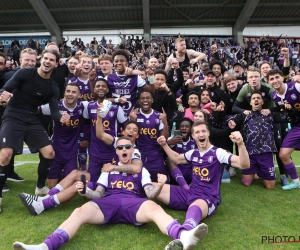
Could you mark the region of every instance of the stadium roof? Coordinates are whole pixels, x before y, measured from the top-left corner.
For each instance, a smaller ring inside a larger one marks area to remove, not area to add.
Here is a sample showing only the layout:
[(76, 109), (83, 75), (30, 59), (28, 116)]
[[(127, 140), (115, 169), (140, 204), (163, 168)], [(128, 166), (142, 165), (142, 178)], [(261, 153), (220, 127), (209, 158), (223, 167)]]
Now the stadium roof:
[(131, 29), (143, 28), (146, 32), (151, 28), (174, 27), (228, 26), (233, 27), (237, 25), (242, 29), (246, 26), (279, 25), (300, 25), (300, 0), (83, 0), (11, 0), (1, 2), (0, 17), (0, 32), (4, 33), (15, 32), (34, 32), (49, 31), (51, 34), (57, 32), (77, 30)]

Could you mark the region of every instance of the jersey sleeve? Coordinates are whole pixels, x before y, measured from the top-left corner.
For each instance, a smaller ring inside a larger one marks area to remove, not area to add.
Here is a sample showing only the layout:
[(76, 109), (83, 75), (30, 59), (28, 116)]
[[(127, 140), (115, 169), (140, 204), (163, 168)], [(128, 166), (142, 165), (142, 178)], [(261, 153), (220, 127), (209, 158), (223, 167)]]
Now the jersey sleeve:
[(164, 125), (160, 119), (159, 121), (159, 131), (162, 131), (164, 129)]
[(40, 105), (40, 110), (43, 115), (51, 115), (51, 113), (50, 109), (49, 104), (45, 104), (41, 106)]
[(113, 148), (116, 148), (117, 144), (116, 145), (118, 138), (119, 137), (114, 137), (113, 143), (111, 144), (115, 147)]
[(148, 185), (152, 185), (152, 180), (151, 182), (150, 174), (146, 168), (143, 168), (142, 171), (142, 177), (141, 182), (143, 187), (147, 186)]
[(134, 149), (134, 151), (132, 155), (132, 160), (139, 159), (137, 160), (141, 160), (141, 154), (139, 150), (138, 149)]
[(98, 180), (97, 179), (97, 184), (98, 184), (106, 188), (107, 188), (108, 184), (108, 180), (109, 172), (102, 172)]
[(138, 75), (137, 87), (139, 87), (140, 88), (145, 86), (146, 85), (146, 81), (139, 76)]
[(244, 85), (241, 89), (236, 99), (237, 100), (242, 103), (244, 102), (246, 93), (247, 93), (247, 85)]
[(82, 101), (82, 103), (84, 107), (83, 113), (83, 117), (86, 119), (89, 119), (88, 107), (88, 103), (90, 102), (87, 101)]
[(300, 83), (296, 82), (295, 81), (295, 86), (296, 90), (300, 93)]
[(194, 149), (187, 151), (184, 155), (185, 159), (189, 162), (191, 162), (191, 158), (194, 151)]
[(220, 163), (224, 163), (230, 165), (231, 165), (231, 160), (232, 154), (221, 148), (218, 148), (216, 151), (216, 155), (218, 159), (218, 160)]
[(78, 77), (76, 76), (72, 77), (68, 82), (69, 85), (71, 82), (75, 82), (76, 81)]
[(30, 70), (28, 69), (20, 69), (10, 78), (0, 90), (0, 94), (5, 91), (10, 92), (10, 93), (20, 85), (23, 79), (26, 79), (27, 75), (28, 77), (30, 73)]
[(128, 120), (127, 116), (124, 111), (120, 106), (118, 106), (117, 117), (118, 122), (122, 124), (126, 122)]
[[(58, 87), (54, 88), (53, 87), (53, 92), (49, 99), (49, 105), (51, 112), (51, 118), (55, 121), (59, 122), (62, 116), (60, 112), (59, 113), (58, 103), (59, 95), (59, 91)], [(52, 82), (51, 84), (53, 84)]]

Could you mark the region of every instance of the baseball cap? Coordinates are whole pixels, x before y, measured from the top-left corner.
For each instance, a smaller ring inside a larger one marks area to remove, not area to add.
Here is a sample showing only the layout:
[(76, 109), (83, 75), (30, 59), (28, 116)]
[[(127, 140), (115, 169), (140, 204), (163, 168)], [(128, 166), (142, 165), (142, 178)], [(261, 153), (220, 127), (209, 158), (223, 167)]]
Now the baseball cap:
[(212, 75), (216, 76), (215, 72), (212, 70), (208, 70), (205, 74), (206, 77), (208, 74), (214, 74)]
[(244, 69), (245, 69), (244, 65), (238, 62), (236, 62), (235, 64), (234, 62), (233, 68), (238, 65)]

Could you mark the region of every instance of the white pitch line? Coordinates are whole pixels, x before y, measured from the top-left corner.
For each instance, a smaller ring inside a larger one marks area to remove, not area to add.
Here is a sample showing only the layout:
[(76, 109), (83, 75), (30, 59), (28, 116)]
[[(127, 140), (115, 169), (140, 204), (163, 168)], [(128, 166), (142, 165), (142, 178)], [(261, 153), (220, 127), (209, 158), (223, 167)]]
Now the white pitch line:
[(16, 161), (14, 165), (16, 168), (16, 166), (20, 166), (26, 164), (37, 164), (40, 162), (38, 161)]

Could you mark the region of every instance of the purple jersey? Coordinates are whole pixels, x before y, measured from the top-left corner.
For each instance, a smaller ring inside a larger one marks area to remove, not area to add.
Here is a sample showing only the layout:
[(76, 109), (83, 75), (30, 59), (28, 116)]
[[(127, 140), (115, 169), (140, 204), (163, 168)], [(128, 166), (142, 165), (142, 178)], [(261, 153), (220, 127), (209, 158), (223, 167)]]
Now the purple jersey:
[(82, 101), (90, 101), (94, 100), (92, 93), (91, 86), (90, 88), (90, 83), (89, 79), (85, 80), (81, 80), (80, 78), (75, 76), (69, 80), (69, 83), (74, 82), (76, 82), (78, 85), (80, 89), (80, 93), (79, 100)]
[[(283, 100), (285, 104), (289, 104), (295, 109), (298, 111), (300, 111), (300, 84), (295, 82), (290, 82), (285, 84), (285, 93), (281, 96), (276, 93), (276, 91), (272, 92), (271, 96), (274, 101), (275, 103), (276, 101), (279, 105), (283, 105), (282, 104), (281, 100)], [(298, 123), (292, 123), (292, 127), (294, 125), (300, 126), (300, 122), (296, 122)], [(299, 117), (300, 119), (300, 113), (298, 112), (297, 112)]]
[(188, 140), (188, 141), (180, 143), (177, 144), (172, 147), (172, 151), (173, 150), (178, 153), (181, 154), (185, 153), (190, 150), (197, 148), (195, 140), (190, 136)]
[(281, 96), (276, 93), (276, 91), (272, 92), (272, 94), (271, 95), (273, 100), (281, 105), (282, 105), (281, 100), (285, 100), (284, 101), (285, 104), (289, 104), (295, 109), (299, 111), (300, 111), (300, 84), (295, 82), (290, 82), (285, 84), (285, 93)]
[(116, 195), (116, 199), (118, 199), (118, 196), (124, 198), (124, 197), (133, 198), (142, 198), (146, 197), (144, 190), (144, 187), (148, 185), (152, 185), (152, 181), (151, 181), (149, 172), (143, 167), (142, 170), (139, 174), (129, 174), (115, 171), (111, 172), (102, 172), (96, 184), (103, 186), (106, 190), (105, 196)]
[[(180, 154), (183, 154), (189, 151), (190, 150), (197, 148), (196, 141), (195, 143), (194, 139), (190, 136), (188, 141), (186, 142), (179, 143), (170, 148), (174, 151)], [(178, 164), (177, 166), (181, 171), (184, 177), (188, 183), (190, 183), (192, 178), (192, 168), (193, 164), (191, 163), (187, 163), (189, 164)]]
[(107, 80), (109, 85), (109, 90), (108, 97), (113, 98), (118, 98), (124, 95), (127, 99), (127, 103), (121, 104), (121, 106), (128, 116), (133, 107), (135, 106), (136, 102), (136, 97), (138, 88), (145, 87), (146, 83), (140, 76), (134, 75), (128, 75), (130, 76), (122, 75), (117, 75), (117, 73), (114, 73), (107, 76)]
[[(90, 119), (91, 123), (91, 137), (89, 154), (99, 158), (104, 162), (102, 163), (108, 163), (112, 160), (115, 155), (115, 148), (111, 145), (107, 145), (99, 139), (96, 135), (96, 125), (98, 109), (99, 103), (96, 101), (88, 103), (87, 108), (84, 113), (84, 118)], [(109, 111), (106, 116), (102, 120), (103, 128), (106, 133), (112, 135), (110, 136), (116, 137), (118, 133), (118, 123), (121, 124), (125, 123), (127, 120), (127, 116), (119, 105), (111, 104)]]
[[(70, 115), (70, 119), (67, 123), (53, 122), (54, 129), (54, 133), (52, 137), (52, 144), (54, 148), (63, 151), (65, 150), (70, 151), (70, 149), (77, 150), (79, 143), (79, 125), (82, 118), (83, 113), (84, 109), (84, 103), (77, 103), (75, 107), (72, 109), (66, 107), (63, 100), (58, 102), (58, 106), (60, 113), (66, 112)], [(41, 112), (45, 115), (51, 115), (49, 104), (45, 105), (41, 106)]]
[(232, 154), (227, 152), (223, 149), (212, 146), (207, 150), (201, 153), (198, 149), (193, 149), (189, 151), (184, 154), (186, 161), (193, 163), (193, 176), (192, 181), (190, 185), (190, 191), (191, 195), (197, 197), (201, 189), (201, 194), (205, 194), (212, 200), (217, 200), (219, 205), (221, 202), (220, 185), (223, 172), (223, 163), (230, 165), (230, 161)]
[(138, 115), (137, 113), (137, 123), (139, 124), (140, 128), (140, 134), (138, 140), (137, 138), (137, 143), (139, 150), (140, 148), (141, 153), (149, 154), (151, 152), (158, 152), (159, 150), (160, 145), (157, 143), (157, 139), (160, 135), (161, 131), (163, 130), (164, 126), (162, 122), (159, 118), (160, 113), (154, 110), (149, 114), (144, 114), (140, 108)]

